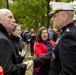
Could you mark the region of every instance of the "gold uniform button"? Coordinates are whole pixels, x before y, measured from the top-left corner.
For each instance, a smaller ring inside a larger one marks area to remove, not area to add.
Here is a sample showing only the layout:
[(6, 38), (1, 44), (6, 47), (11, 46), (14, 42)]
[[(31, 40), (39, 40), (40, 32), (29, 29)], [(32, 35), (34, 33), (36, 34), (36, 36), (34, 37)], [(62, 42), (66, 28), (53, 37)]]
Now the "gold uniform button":
[(56, 58), (54, 53), (52, 53), (52, 59), (55, 59)]

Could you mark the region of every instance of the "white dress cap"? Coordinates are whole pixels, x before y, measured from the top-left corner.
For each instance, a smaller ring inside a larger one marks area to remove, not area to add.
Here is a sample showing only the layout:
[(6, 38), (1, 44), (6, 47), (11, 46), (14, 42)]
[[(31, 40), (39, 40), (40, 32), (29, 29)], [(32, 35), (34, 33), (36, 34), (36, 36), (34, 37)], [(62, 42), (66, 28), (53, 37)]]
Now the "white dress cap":
[(74, 10), (74, 7), (75, 5), (71, 3), (67, 3), (59, 2), (51, 2), (49, 3), (55, 13), (55, 11), (64, 10), (70, 10), (70, 11)]

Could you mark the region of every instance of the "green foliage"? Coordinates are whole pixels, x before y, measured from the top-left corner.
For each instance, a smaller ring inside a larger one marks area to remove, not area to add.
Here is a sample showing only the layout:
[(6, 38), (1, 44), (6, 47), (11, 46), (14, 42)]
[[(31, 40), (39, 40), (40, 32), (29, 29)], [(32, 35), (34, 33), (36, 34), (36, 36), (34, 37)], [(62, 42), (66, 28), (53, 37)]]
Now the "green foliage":
[(6, 8), (6, 0), (0, 0), (0, 8)]
[(46, 25), (46, 16), (45, 18), (46, 10), (46, 0), (14, 0), (14, 3), (10, 3), (10, 8), (12, 11), (15, 17), (16, 21), (20, 24), (22, 24), (22, 29), (25, 29), (25, 27), (28, 27), (29, 29), (34, 28), (35, 29), (41, 27), (42, 25)]

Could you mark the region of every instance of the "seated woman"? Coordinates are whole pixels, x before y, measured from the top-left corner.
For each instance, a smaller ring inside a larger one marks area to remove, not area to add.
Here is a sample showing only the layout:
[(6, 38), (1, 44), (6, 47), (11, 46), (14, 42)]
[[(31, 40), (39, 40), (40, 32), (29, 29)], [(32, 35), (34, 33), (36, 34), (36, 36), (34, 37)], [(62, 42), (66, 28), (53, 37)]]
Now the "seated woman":
[(20, 40), (21, 35), (20, 37), (21, 30), (20, 25), (19, 25), (15, 23), (14, 25), (14, 29), (12, 31), (11, 29), (10, 37), (13, 44), (16, 50), (17, 57), (18, 61), (18, 63), (22, 63), (23, 60), (25, 56), (25, 51), (21, 49), (23, 48), (21, 46), (22, 42)]
[[(36, 40), (34, 46), (34, 52), (36, 56), (37, 57), (38, 57), (42, 56), (50, 51), (52, 51), (54, 44), (54, 43), (51, 39), (50, 41), (48, 31), (45, 27), (41, 27), (43, 28), (40, 28), (36, 36)], [(33, 75), (48, 75), (50, 70), (50, 63), (49, 63), (46, 65), (42, 66), (42, 65), (36, 68), (34, 68)]]

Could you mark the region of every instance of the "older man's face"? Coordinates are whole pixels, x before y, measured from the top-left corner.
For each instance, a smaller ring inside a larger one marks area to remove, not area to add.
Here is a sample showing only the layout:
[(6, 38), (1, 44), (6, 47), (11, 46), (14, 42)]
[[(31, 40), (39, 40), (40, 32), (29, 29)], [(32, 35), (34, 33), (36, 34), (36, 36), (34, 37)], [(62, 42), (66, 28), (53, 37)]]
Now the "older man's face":
[(53, 22), (55, 28), (60, 29), (64, 26), (62, 26), (63, 24), (64, 16), (65, 16), (63, 12), (61, 11), (53, 15), (51, 19)]
[(5, 11), (4, 15), (3, 13), (2, 16), (0, 18), (0, 22), (5, 28), (5, 29), (9, 31), (14, 28), (14, 24), (15, 20), (12, 13), (10, 12), (12, 11)]

